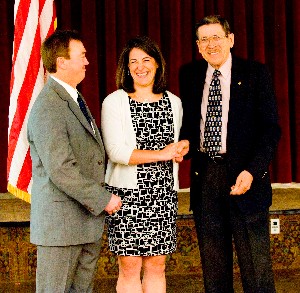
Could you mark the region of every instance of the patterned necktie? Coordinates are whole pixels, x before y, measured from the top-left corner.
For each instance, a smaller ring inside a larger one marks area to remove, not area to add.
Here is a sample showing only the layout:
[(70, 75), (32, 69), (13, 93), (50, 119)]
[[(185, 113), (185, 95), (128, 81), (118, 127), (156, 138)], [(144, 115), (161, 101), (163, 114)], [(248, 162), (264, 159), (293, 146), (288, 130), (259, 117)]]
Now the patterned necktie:
[(207, 109), (205, 126), (204, 135), (204, 141), (203, 146), (207, 154), (212, 158), (214, 158), (216, 154), (220, 151), (221, 147), (221, 141), (222, 119), (222, 98), (221, 87), (220, 83), (219, 76), (222, 73), (216, 69), (213, 74), (213, 77), (209, 88), (209, 92)]
[(82, 112), (86, 118), (90, 125), (92, 125), (91, 120), (91, 119), (90, 115), (89, 115), (85, 104), (83, 100), (80, 95), (78, 95), (77, 100), (79, 106)]

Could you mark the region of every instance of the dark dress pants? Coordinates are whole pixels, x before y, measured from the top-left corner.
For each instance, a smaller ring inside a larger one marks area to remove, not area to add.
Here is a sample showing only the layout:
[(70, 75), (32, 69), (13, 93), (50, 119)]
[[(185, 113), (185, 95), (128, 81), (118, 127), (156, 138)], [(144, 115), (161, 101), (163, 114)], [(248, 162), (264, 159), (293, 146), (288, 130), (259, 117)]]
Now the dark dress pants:
[(233, 287), (233, 252), (232, 239), (234, 239), (235, 248), (237, 253), (243, 287), (245, 293), (272, 293), (276, 292), (275, 290), (270, 251), (269, 228), (268, 211), (247, 215), (241, 213), (235, 201), (229, 196), (230, 186), (227, 181), (226, 164), (218, 164), (207, 158), (205, 174), (202, 179), (202, 189), (193, 212), (198, 239), (202, 265), (205, 289), (206, 293), (229, 293), (234, 292)]

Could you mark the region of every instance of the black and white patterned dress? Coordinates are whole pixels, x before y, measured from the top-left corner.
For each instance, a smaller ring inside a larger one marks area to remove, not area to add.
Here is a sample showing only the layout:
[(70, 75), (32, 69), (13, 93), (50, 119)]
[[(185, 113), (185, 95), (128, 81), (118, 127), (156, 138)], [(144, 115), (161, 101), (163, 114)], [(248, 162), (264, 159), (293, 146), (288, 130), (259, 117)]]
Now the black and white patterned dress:
[[(176, 247), (176, 229), (177, 203), (177, 192), (173, 190), (174, 183), (173, 174), (173, 164), (171, 160), (166, 162), (161, 162), (142, 164), (137, 166), (138, 189), (130, 189), (107, 186), (107, 189), (111, 192), (118, 195), (122, 198), (122, 208), (116, 213), (107, 217), (109, 246), (109, 249), (118, 255), (127, 256), (148, 256), (168, 254), (175, 251)], [(137, 149), (160, 150), (170, 143), (174, 141), (174, 132), (173, 115), (170, 100), (165, 92), (163, 96), (158, 102), (148, 103), (141, 103), (129, 98), (132, 121), (136, 135), (137, 145)]]

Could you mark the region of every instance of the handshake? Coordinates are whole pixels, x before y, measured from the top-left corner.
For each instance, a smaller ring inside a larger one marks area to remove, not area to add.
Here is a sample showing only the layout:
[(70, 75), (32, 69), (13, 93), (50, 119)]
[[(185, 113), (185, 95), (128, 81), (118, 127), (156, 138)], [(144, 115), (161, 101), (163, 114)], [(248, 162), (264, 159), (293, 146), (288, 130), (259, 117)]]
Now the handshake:
[(178, 163), (182, 162), (184, 156), (188, 153), (189, 149), (189, 141), (187, 140), (181, 140), (181, 141), (167, 145), (164, 149), (161, 150), (162, 161), (165, 161), (172, 160)]
[[(142, 164), (152, 162), (173, 160), (173, 161), (178, 163), (182, 162), (184, 156), (188, 153), (189, 149), (189, 140), (181, 140), (181, 141), (167, 145), (164, 149), (152, 151), (146, 150), (134, 150), (130, 159), (129, 164), (133, 165), (136, 164)], [(122, 205), (121, 198), (113, 193), (111, 199), (105, 209), (106, 212), (111, 215), (115, 213), (120, 209)]]

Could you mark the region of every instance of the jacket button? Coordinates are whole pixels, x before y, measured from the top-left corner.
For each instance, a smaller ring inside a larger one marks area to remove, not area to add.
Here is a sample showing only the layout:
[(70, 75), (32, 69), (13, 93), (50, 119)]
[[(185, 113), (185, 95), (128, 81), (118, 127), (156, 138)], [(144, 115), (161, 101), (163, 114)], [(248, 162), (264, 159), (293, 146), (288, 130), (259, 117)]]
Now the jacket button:
[(197, 172), (195, 172), (195, 175), (198, 176), (200, 174)]
[(105, 183), (103, 182), (101, 182), (101, 187), (104, 187), (105, 185)]
[(102, 161), (98, 161), (98, 165), (101, 165), (102, 163)]

